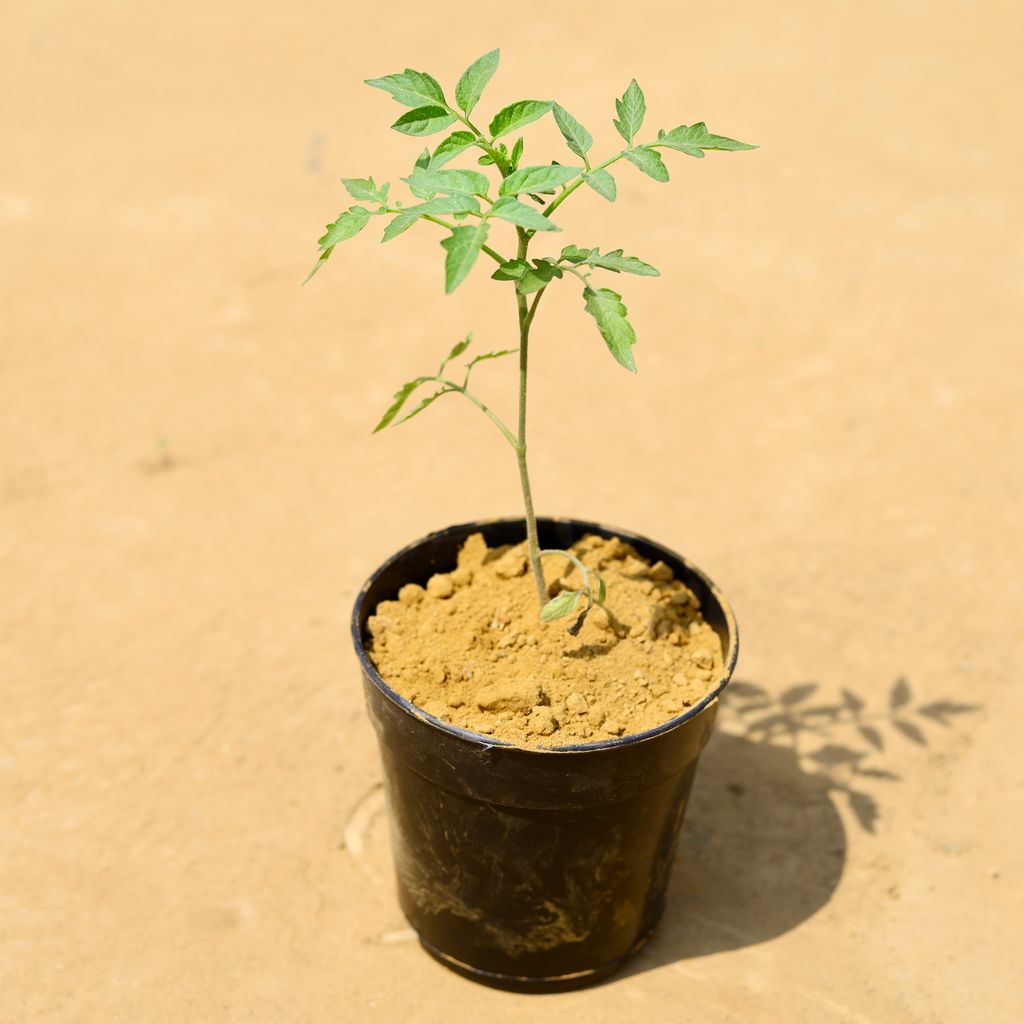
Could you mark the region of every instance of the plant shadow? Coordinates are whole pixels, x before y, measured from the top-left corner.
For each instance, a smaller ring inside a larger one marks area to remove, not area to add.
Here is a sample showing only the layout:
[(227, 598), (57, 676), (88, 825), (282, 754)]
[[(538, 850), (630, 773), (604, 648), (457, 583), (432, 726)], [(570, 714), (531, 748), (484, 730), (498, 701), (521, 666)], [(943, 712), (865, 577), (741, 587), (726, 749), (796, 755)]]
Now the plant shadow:
[(767, 941), (800, 925), (828, 902), (842, 877), (849, 839), (835, 802), (843, 801), (859, 831), (872, 835), (882, 810), (871, 789), (898, 782), (901, 776), (879, 765), (895, 742), (922, 748), (928, 746), (928, 726), (950, 729), (956, 716), (981, 710), (979, 706), (944, 700), (915, 706), (910, 685), (902, 676), (891, 687), (884, 708), (873, 709), (865, 699), (844, 688), (837, 702), (816, 703), (817, 683), (798, 684), (775, 694), (756, 684), (736, 681), (726, 691), (718, 727), (703, 753), (679, 841), (663, 919), (648, 944), (627, 964), (620, 978), (683, 960)]

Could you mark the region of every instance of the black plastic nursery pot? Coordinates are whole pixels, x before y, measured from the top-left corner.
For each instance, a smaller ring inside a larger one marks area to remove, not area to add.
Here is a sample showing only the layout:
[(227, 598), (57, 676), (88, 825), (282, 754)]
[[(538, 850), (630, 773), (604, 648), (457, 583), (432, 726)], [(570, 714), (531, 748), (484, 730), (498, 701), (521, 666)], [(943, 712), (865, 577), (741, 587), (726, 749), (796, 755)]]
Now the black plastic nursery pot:
[(665, 562), (699, 599), (704, 618), (720, 636), (725, 668), (706, 699), (656, 728), (625, 737), (549, 749), (523, 748), (444, 723), (405, 700), (382, 679), (368, 657), (366, 623), (380, 601), (393, 598), (406, 582), (424, 584), (433, 573), (454, 569), (458, 550), (467, 536), (481, 531), (490, 547), (521, 542), (526, 534), (522, 518), (466, 523), (434, 533), (396, 553), (371, 576), (356, 599), (352, 623), (353, 639), (363, 672), (368, 711), (378, 734), (391, 815), (393, 849), (401, 907), (428, 952), (459, 973), (496, 986), (520, 990), (554, 991), (580, 987), (608, 976), (649, 938), (662, 912), (677, 839), (700, 754), (711, 733), (719, 695), (729, 681), (738, 654), (738, 635), (732, 610), (707, 576), (675, 553), (643, 537), (590, 522), (568, 519), (538, 520), (541, 547), (566, 549), (586, 533), (621, 537), (646, 558)]

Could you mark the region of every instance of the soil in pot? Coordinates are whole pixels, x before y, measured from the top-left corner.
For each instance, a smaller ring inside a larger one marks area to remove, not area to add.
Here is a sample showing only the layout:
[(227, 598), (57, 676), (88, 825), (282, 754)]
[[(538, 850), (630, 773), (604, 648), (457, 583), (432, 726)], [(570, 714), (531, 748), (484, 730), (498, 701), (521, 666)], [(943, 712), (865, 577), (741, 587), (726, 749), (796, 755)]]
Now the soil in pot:
[[(703, 619), (697, 597), (661, 562), (650, 563), (621, 539), (586, 535), (570, 549), (586, 566), (599, 572), (608, 586), (605, 608), (592, 608), (576, 637), (567, 632), (574, 618), (541, 624), (525, 543), (489, 549), (481, 533), (467, 537), (452, 571), (433, 575), (424, 587), (407, 583), (394, 601), (382, 601), (367, 622), (371, 642), (369, 654), (382, 678), (398, 693), (438, 719), (469, 730), (523, 746), (556, 747), (605, 740), (648, 730), (682, 713), (712, 691), (723, 673), (723, 654), (718, 636)], [(581, 586), (578, 571), (565, 559), (550, 555), (544, 559), (550, 595)]]

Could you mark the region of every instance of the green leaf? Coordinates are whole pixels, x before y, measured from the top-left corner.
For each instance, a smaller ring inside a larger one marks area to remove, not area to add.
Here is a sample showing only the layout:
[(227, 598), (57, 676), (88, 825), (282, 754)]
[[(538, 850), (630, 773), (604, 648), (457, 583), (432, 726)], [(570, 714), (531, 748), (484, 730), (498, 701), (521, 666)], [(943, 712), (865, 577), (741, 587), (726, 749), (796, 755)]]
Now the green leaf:
[(386, 203), (390, 185), (386, 183), (378, 188), (372, 177), (366, 178), (342, 178), (341, 182), (352, 197), (357, 200), (378, 202), (382, 204)]
[(317, 241), (321, 250), (332, 248), (337, 244), (352, 237), (364, 228), (369, 218), (369, 211), (360, 206), (354, 206), (340, 214), (336, 221), (328, 225), (326, 233)]
[(527, 295), (540, 290), (548, 285), (552, 279), (563, 277), (563, 270), (551, 261), (544, 259), (538, 259), (533, 266), (528, 266), (517, 282), (516, 291), (521, 294)]
[(411, 207), (395, 216), (386, 226), (380, 242), (385, 243), (397, 237), (413, 226), (420, 219), (421, 214)]
[(690, 126), (682, 125), (667, 132), (659, 130), (657, 142), (650, 144), (677, 150), (693, 157), (702, 158), (705, 150), (738, 151), (755, 149), (760, 147), (709, 133), (703, 121)]
[(425, 168), (429, 166), (431, 158), (431, 156), (429, 148), (425, 148), (416, 161), (413, 168)]
[(422, 412), (438, 398), (455, 389), (449, 388), (441, 388), (440, 390), (426, 397), (397, 423), (403, 423)]
[(543, 216), (538, 210), (523, 203), (512, 197), (507, 196), (499, 198), (487, 212), (487, 217), (498, 217), (509, 222), (533, 231), (561, 231), (559, 227), (551, 222), (549, 218)]
[(553, 165), (532, 166), (519, 169), (503, 180), (499, 189), (499, 195), (512, 196), (524, 193), (539, 193), (550, 192), (579, 174), (582, 168)]
[(411, 136), (419, 137), (433, 134), (450, 126), (457, 119), (442, 107), (432, 106), (424, 106), (408, 111), (396, 120), (391, 127), (398, 131)]
[(426, 377), (418, 377), (402, 386), (394, 395), (394, 400), (372, 432), (377, 433), (389, 425), (402, 408), (409, 397), (418, 386), (434, 378)]
[(528, 269), (530, 265), (524, 260), (520, 259), (513, 259), (502, 263), (492, 275), (492, 279), (501, 281), (514, 280), (519, 280)]
[(320, 254), (318, 260), (303, 282), (308, 282), (318, 271), (330, 256), (334, 246), (354, 236), (366, 226), (370, 215), (369, 211), (360, 206), (353, 206), (348, 210), (341, 213), (335, 222), (327, 225), (326, 233), (318, 239)]
[(428, 201), (407, 208), (397, 215), (386, 227), (381, 242), (387, 242), (408, 230), (421, 217), (428, 214), (453, 214), (480, 213), (480, 203), (472, 196), (463, 193), (450, 196), (438, 196)]
[(455, 94), (456, 101), (467, 117), (475, 106), (479, 99), (484, 89), (497, 69), (500, 58), (500, 49), (494, 49), (477, 59), (463, 74), (456, 85)]
[(541, 117), (551, 109), (553, 105), (550, 101), (522, 100), (505, 107), (496, 114), (489, 126), (489, 130), (492, 140), (511, 133)]
[(575, 154), (586, 160), (586, 155), (593, 143), (592, 137), (585, 127), (580, 124), (566, 109), (556, 103), (553, 107), (553, 116), (570, 150)]
[(626, 152), (626, 158), (648, 176), (659, 182), (667, 182), (669, 178), (669, 173), (660, 154), (654, 150), (644, 147), (637, 147)]
[(403, 179), (417, 196), (425, 197), (438, 193), (486, 194), (489, 184), (487, 177), (480, 172), (461, 169), (416, 169), (410, 177)]
[(509, 158), (511, 171), (517, 169), (524, 149), (524, 139), (521, 135), (516, 141), (513, 147)]
[(586, 262), (593, 267), (619, 272), (631, 273), (640, 276), (660, 276), (659, 271), (651, 265), (635, 257), (624, 256), (622, 248), (600, 255), (595, 249)]
[(367, 85), (387, 91), (396, 101), (405, 106), (413, 108), (425, 105), (445, 106), (445, 99), (443, 90), (436, 80), (428, 74), (408, 68), (403, 72), (364, 81)]
[(472, 340), (472, 333), (464, 339), (456, 343), (442, 362), (438, 372), (439, 377), (442, 375), (447, 363), (461, 355), (469, 346)]
[(632, 145), (633, 138), (642, 125), (646, 111), (646, 105), (644, 95), (637, 83), (633, 78), (621, 99), (616, 100), (615, 104), (619, 119), (613, 121), (617, 130), (628, 145)]
[(429, 169), (437, 169), (474, 144), (474, 135), (468, 131), (456, 131), (439, 143), (429, 161), (428, 165)]
[(609, 289), (593, 289), (586, 285), (584, 290), (585, 308), (593, 316), (609, 350), (618, 363), (631, 372), (637, 372), (631, 349), (636, 340), (635, 333), (627, 318), (627, 309), (622, 303), (620, 295)]
[(547, 622), (566, 617), (574, 611), (582, 595), (582, 591), (570, 591), (564, 590), (544, 605), (540, 613), (541, 620)]
[(447, 253), (445, 264), (445, 290), (447, 295), (453, 292), (469, 273), (487, 237), (489, 227), (485, 221), (474, 225), (454, 228), (450, 236), (442, 240), (441, 244)]
[(604, 605), (606, 598), (606, 585), (604, 579), (599, 574), (594, 573), (598, 581), (598, 592), (595, 598), (596, 603), (601, 606)]
[(518, 348), (488, 352), (476, 355), (466, 366), (467, 373), (479, 363), (484, 361), (503, 357), (507, 355), (518, 353)]
[(583, 179), (586, 184), (608, 201), (615, 202), (617, 195), (616, 182), (612, 175), (606, 170), (598, 168), (584, 174)]
[(598, 249), (583, 249), (573, 245), (569, 245), (564, 247), (560, 255), (559, 259), (574, 264), (578, 264), (586, 262), (594, 255), (598, 253)]

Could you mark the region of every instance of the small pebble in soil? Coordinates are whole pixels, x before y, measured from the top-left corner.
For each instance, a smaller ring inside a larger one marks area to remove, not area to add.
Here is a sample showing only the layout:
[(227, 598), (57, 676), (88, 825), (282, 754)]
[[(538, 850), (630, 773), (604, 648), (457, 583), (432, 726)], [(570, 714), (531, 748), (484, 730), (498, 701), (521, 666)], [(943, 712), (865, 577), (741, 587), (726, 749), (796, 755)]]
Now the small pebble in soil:
[(579, 715), (586, 714), (589, 709), (589, 706), (585, 698), (579, 692), (573, 692), (566, 698), (566, 707), (569, 712)]
[(690, 654), (691, 661), (701, 669), (711, 669), (713, 666), (713, 658), (710, 652), (703, 648), (698, 647), (692, 650)]
[(553, 734), (559, 727), (551, 708), (544, 706), (536, 706), (532, 708), (527, 727), (529, 733), (545, 736)]
[(603, 723), (603, 730), (610, 735), (619, 736), (625, 731), (624, 726), (614, 719), (608, 718)]
[(439, 573), (432, 576), (427, 583), (427, 593), (432, 597), (443, 599), (451, 597), (454, 592), (455, 587), (450, 574)]
[(481, 710), (498, 711), (515, 711), (528, 712), (541, 703), (542, 693), (540, 685), (536, 681), (516, 680), (488, 683), (481, 688), (476, 697), (476, 704)]
[(414, 605), (422, 601), (424, 594), (424, 589), (419, 585), (414, 583), (410, 583), (403, 586), (398, 593), (398, 600), (403, 604), (409, 606)]
[(450, 578), (453, 583), (456, 587), (463, 587), (472, 582), (473, 577), (473, 573), (471, 569), (465, 566), (461, 566), (452, 571)]

